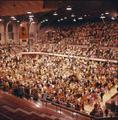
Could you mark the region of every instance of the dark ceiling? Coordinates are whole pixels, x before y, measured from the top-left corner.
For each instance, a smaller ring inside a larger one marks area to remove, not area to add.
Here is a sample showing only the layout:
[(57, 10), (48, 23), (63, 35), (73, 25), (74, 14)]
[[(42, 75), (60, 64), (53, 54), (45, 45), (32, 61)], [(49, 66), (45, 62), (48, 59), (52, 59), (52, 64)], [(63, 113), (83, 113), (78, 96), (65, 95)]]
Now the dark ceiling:
[[(6, 0), (2, 1), (4, 0), (0, 1), (0, 16), (9, 16), (18, 15), (19, 20), (20, 19), (24, 19), (27, 18), (26, 12), (28, 11), (32, 11), (37, 19), (41, 20), (42, 19), (48, 18), (49, 19), (56, 20), (66, 16), (67, 17), (71, 16), (72, 13), (78, 17), (82, 16), (87, 15), (87, 17), (99, 16), (103, 13), (104, 14), (105, 12), (109, 12), (109, 16), (117, 17), (118, 15), (118, 0), (24, 0)], [(72, 11), (67, 11), (66, 8), (69, 4), (72, 8)], [(58, 16), (53, 16), (53, 13), (56, 11), (58, 14)]]

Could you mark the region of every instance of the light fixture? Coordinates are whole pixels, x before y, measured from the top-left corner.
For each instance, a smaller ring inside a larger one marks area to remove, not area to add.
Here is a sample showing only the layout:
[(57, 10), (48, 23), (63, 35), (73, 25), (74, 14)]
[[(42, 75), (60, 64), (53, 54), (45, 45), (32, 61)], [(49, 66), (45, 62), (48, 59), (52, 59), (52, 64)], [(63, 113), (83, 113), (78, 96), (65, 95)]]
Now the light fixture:
[(103, 16), (100, 16), (101, 19), (105, 19), (107, 17)]
[(13, 19), (16, 17), (12, 16), (10, 17)]
[(64, 17), (64, 19), (67, 19), (67, 17)]
[(72, 9), (72, 8), (69, 4), (66, 9), (66, 10), (71, 11)]
[(57, 21), (60, 22), (59, 18)]
[(115, 20), (115, 18), (113, 17), (110, 18), (113, 20)]
[(46, 21), (47, 20), (43, 20), (39, 23), (45, 23)]
[(32, 14), (32, 12), (30, 11), (28, 11), (27, 14)]
[(48, 21), (48, 19), (45, 19), (45, 21)]
[(17, 20), (17, 24), (18, 23), (21, 21)]
[(82, 20), (84, 18), (80, 17), (79, 16), (78, 20)]
[(60, 21), (63, 21), (63, 18), (61, 18)]
[(45, 22), (45, 20), (41, 21), (44, 22)]
[(86, 13), (84, 16), (85, 17), (87, 17)]
[(74, 22), (76, 22), (76, 19), (73, 19)]
[(53, 15), (56, 16), (58, 15), (57, 12), (54, 12)]
[(75, 17), (75, 15), (73, 14), (71, 14), (71, 17)]
[(110, 14), (108, 13), (110, 12), (105, 12), (106, 15)]

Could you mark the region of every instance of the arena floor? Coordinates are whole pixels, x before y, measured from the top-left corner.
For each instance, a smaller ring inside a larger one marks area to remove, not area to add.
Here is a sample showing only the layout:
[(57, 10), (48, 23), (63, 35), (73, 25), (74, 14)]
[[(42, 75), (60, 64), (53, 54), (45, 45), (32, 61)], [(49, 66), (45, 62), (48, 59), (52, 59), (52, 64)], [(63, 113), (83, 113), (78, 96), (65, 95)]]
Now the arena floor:
[[(103, 109), (105, 107), (105, 103), (110, 100), (112, 96), (113, 96), (117, 93), (117, 89), (118, 85), (115, 86), (108, 92), (104, 95), (102, 103), (101, 101), (99, 101)], [(85, 110), (89, 112), (92, 110), (94, 104), (92, 105), (87, 105), (85, 106)], [(95, 102), (97, 101), (92, 101)]]

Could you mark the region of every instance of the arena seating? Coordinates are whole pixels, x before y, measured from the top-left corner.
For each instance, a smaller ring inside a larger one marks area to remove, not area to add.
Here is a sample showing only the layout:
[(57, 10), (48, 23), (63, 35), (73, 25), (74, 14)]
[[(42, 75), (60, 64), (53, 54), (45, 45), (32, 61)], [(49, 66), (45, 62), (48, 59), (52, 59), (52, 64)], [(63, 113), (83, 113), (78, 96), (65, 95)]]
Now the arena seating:
[(117, 63), (114, 63), (106, 61), (98, 61), (83, 59), (69, 57), (69, 56), (73, 55), (79, 57), (97, 58), (111, 60), (118, 60), (118, 52), (117, 48), (118, 44), (118, 33), (116, 32), (118, 28), (117, 23), (113, 21), (114, 22), (106, 22), (106, 24), (101, 22), (91, 23), (87, 23), (80, 26), (75, 26), (67, 27), (69, 26), (60, 27), (56, 27), (42, 28), (39, 37), (39, 41), (32, 43), (31, 47), (31, 51), (36, 52), (57, 53), (55, 54), (69, 55), (67, 57), (44, 55), (25, 55), (21, 56), (20, 52), (24, 52), (28, 51), (28, 46), (14, 46), (8, 47), (10, 46), (0, 48), (0, 89), (7, 91), (21, 98), (25, 97), (27, 99), (32, 99), (36, 101), (39, 99), (45, 99), (69, 107), (76, 109), (82, 112), (84, 111), (84, 106), (88, 104), (95, 104), (97, 109), (97, 114), (91, 114), (99, 117), (103, 117), (104, 111), (99, 104), (99, 103), (106, 92), (107, 92), (117, 84), (118, 84), (117, 75)]

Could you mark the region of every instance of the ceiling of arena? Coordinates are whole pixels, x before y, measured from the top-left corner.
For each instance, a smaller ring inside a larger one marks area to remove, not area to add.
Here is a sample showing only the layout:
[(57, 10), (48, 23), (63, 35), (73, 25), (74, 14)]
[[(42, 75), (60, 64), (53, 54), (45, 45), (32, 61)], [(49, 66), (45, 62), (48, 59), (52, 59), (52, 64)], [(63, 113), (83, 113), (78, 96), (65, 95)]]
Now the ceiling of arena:
[[(33, 13), (39, 13), (44, 15), (43, 17), (47, 16), (47, 14), (49, 18), (53, 16), (51, 16), (54, 12), (54, 11), (58, 12), (58, 17), (62, 17), (66, 15), (67, 16), (73, 13), (79, 16), (81, 15), (88, 14), (92, 15), (92, 16), (106, 12), (108, 12), (113, 16), (117, 17), (118, 15), (117, 11), (118, 9), (118, 0), (0, 0), (0, 16), (11, 16), (20, 15), (24, 15), (29, 11), (31, 11)], [(72, 6), (72, 10), (71, 13), (67, 13), (69, 12), (65, 10), (68, 5)], [(39, 18), (39, 15), (38, 16)]]
[(116, 4), (117, 0), (0, 0), (0, 16), (4, 16), (17, 15), (25, 14), (27, 11), (31, 11), (35, 13), (36, 12), (46, 12), (51, 10), (55, 10), (56, 9), (64, 6), (68, 4), (76, 4), (77, 7), (81, 9), (89, 8), (90, 10), (90, 8), (96, 10), (94, 9), (98, 10), (103, 9), (111, 10), (115, 10), (118, 4)]
[(49, 8), (44, 8), (44, 1), (42, 0), (30, 0), (32, 1), (28, 0), (7, 0), (9, 1), (5, 0), (1, 0), (3, 1), (0, 1), (0, 16), (6, 16), (17, 15), (26, 14), (27, 11), (31, 11), (35, 13), (36, 12), (43, 12), (48, 11), (51, 9)]

